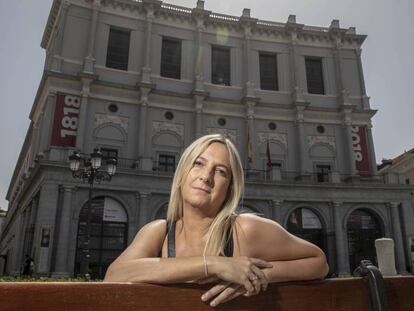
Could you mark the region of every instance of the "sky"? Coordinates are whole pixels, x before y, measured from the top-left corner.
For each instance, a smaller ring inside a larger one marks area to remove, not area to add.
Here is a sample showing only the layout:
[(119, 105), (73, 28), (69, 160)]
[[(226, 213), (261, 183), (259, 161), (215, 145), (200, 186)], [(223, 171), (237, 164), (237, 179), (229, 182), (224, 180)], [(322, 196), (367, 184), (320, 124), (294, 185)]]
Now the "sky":
[[(290, 14), (296, 15), (297, 23), (315, 26), (329, 27), (332, 19), (339, 19), (341, 28), (356, 27), (357, 33), (369, 35), (362, 47), (362, 60), (367, 93), (370, 97), (371, 108), (379, 110), (373, 119), (373, 133), (377, 164), (384, 158), (392, 158), (414, 147), (414, 122), (412, 121), (414, 109), (413, 85), (414, 61), (414, 28), (412, 21), (414, 14), (414, 0), (249, 0), (205, 0), (205, 9), (220, 13), (241, 16), (243, 8), (250, 8), (252, 17), (264, 20), (286, 22)], [(6, 209), (8, 204), (5, 198), (14, 169), (30, 122), (29, 114), (41, 79), (45, 56), (45, 52), (40, 46), (41, 40), (53, 0), (0, 0), (0, 88), (2, 113), (0, 115), (0, 145), (3, 149), (0, 153), (0, 208)], [(192, 8), (196, 6), (196, 0), (171, 0), (165, 2)]]

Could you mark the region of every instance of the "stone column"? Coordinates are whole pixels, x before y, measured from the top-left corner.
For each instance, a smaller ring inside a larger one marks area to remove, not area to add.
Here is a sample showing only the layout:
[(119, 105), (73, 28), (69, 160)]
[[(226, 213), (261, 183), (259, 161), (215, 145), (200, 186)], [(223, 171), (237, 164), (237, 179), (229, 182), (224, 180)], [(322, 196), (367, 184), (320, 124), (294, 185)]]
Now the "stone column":
[(277, 222), (282, 225), (281, 220), (282, 222), (281, 216), (282, 218), (281, 210), (282, 202), (284, 201), (280, 200), (271, 200), (272, 206), (272, 219), (276, 221)]
[(298, 139), (297, 139), (298, 159), (299, 162), (298, 165), (300, 172), (300, 176), (304, 176), (308, 174), (308, 150), (307, 146), (306, 135), (304, 125), (304, 112), (307, 104), (296, 103), (296, 115), (297, 135)]
[(140, 115), (139, 120), (140, 120), (139, 125), (139, 131), (138, 135), (139, 139), (138, 152), (138, 156), (140, 160), (140, 169), (148, 171), (152, 171), (151, 148), (149, 144), (152, 136), (151, 132), (147, 133), (147, 129), (148, 123), (147, 118), (148, 102), (148, 98), (151, 88), (142, 86), (140, 87), (141, 95), (140, 106), (139, 110)]
[(358, 68), (359, 78), (360, 85), (362, 98), (363, 108), (367, 110), (371, 109), (370, 108), (369, 97), (367, 96), (365, 83), (364, 80), (364, 76), (361, 58), (361, 55), (362, 49), (358, 47), (358, 48), (355, 49), (355, 53), (357, 57), (357, 64)]
[(157, 5), (161, 6), (161, 2), (149, 0), (143, 1), (143, 2), (146, 13), (146, 25), (145, 40), (144, 61), (144, 65), (141, 72), (141, 83), (151, 83), (151, 54), (152, 32), (152, 27), (154, 19), (155, 10)]
[(256, 23), (257, 19), (250, 18), (250, 9), (245, 8), (242, 15), (239, 20), (242, 28), (244, 32), (244, 49), (243, 47), (244, 71), (243, 77), (244, 79), (244, 95), (247, 97), (255, 97), (254, 90), (254, 86), (253, 79), (251, 75), (252, 71), (251, 58), (251, 46), (252, 28)]
[(16, 213), (19, 215), (18, 220), (19, 226), (18, 224), (19, 231), (18, 229), (17, 241), (22, 241), (18, 244), (17, 257), (17, 261), (18, 265), (16, 267), (18, 270), (22, 265), (22, 264), (25, 259), (25, 255), (27, 254), (24, 254), (25, 250), (26, 234), (26, 225), (28, 217), (27, 209), (22, 212)]
[(406, 274), (405, 256), (403, 242), (401, 226), (399, 208), (400, 203), (396, 202), (389, 202), (389, 206), (391, 210), (392, 234), (395, 245), (396, 267), (399, 274)]
[(50, 90), (48, 95), (46, 104), (44, 109), (41, 127), (40, 132), (39, 153), (38, 151), (39, 156), (44, 157), (46, 151), (48, 151), (50, 146), (50, 142), (51, 136), (52, 126), (54, 118), (53, 111), (54, 113), (54, 108), (56, 104), (56, 93), (54, 90)]
[[(47, 275), (50, 271), (50, 256), (53, 245), (54, 234), (55, 230), (56, 212), (58, 204), (58, 196), (59, 192), (58, 185), (55, 181), (44, 181), (41, 186), (39, 200), (39, 204), (36, 217), (36, 225), (34, 239), (34, 245), (36, 252), (34, 256), (35, 258), (35, 263), (37, 271), (40, 275)], [(40, 247), (41, 229), (43, 225), (50, 227), (50, 240), (48, 248)]]
[(342, 202), (332, 202), (332, 206), (334, 214), (334, 220), (336, 252), (337, 258), (336, 257), (337, 265), (337, 273), (340, 277), (340, 275), (350, 275), (349, 260), (346, 250), (348, 246), (345, 243), (344, 238), (345, 234), (347, 234), (343, 227), (343, 221)]
[(40, 115), (37, 120), (33, 122), (33, 133), (31, 147), (31, 161), (30, 166), (33, 168), (35, 166), (35, 162), (38, 150), (39, 150), (39, 144), (40, 134), (39, 136), (40, 128), (39, 124), (40, 125), (39, 121), (40, 119)]
[(52, 273), (52, 277), (69, 277), (71, 274), (69, 270), (68, 259), (68, 253), (71, 242), (69, 234), (70, 234), (70, 225), (72, 222), (71, 216), (72, 214), (72, 196), (75, 189), (73, 186), (63, 185), (63, 200), (62, 209), (60, 214), (59, 229), (57, 248), (55, 254), (56, 258), (54, 271)]
[[(246, 169), (250, 169), (254, 170), (256, 166), (255, 165), (255, 155), (257, 155), (258, 154), (253, 151), (256, 150), (256, 137), (254, 129), (255, 124), (254, 119), (254, 110), (255, 102), (251, 101), (246, 101), (246, 121), (247, 119), (246, 126), (246, 162), (244, 162), (248, 165), (244, 168)], [(251, 155), (252, 157), (251, 162), (249, 162), (249, 142), (250, 140), (251, 151)], [(247, 138), (249, 138), (249, 141), (247, 141)]]
[[(63, 41), (66, 23), (68, 9), (70, 5), (67, 1), (62, 1), (60, 19), (59, 17), (60, 22), (56, 39), (54, 45), (51, 49), (52, 49), (50, 52), (53, 53), (50, 68), (51, 71), (59, 72), (61, 71), (62, 61), (62, 53)], [(47, 54), (48, 52), (49, 54), (49, 48), (50, 47), (46, 47)]]
[(93, 0), (92, 7), (92, 14), (89, 32), (88, 45), (87, 55), (84, 59), (83, 70), (83, 72), (93, 74), (94, 72), (94, 62), (95, 64), (94, 51), (95, 46), (96, 30), (98, 21), (98, 17), (100, 6), (101, 5), (100, 0)]
[(194, 96), (195, 106), (196, 116), (195, 120), (196, 138), (198, 138), (202, 136), (203, 134), (203, 123), (202, 125), (203, 117), (203, 108), (204, 96), (202, 95), (196, 95)]
[(139, 230), (147, 223), (150, 221), (149, 216), (150, 218), (149, 207), (149, 203), (151, 195), (151, 193), (147, 192), (140, 192), (139, 216)]
[(76, 141), (76, 149), (84, 152), (85, 142), (84, 142), (86, 135), (86, 125), (88, 120), (90, 88), (91, 84), (95, 77), (89, 76), (81, 76), (82, 83), (81, 102), (80, 109), (78, 117), (78, 125)]
[(295, 15), (289, 15), (288, 20), (286, 24), (286, 29), (290, 37), (289, 52), (291, 72), (291, 82), (292, 98), (293, 102), (304, 102), (303, 93), (303, 89), (299, 85), (300, 69), (297, 63), (298, 54), (297, 50), (298, 40), (298, 34), (303, 27), (303, 25), (297, 24)]
[(204, 58), (203, 47), (203, 33), (205, 30), (205, 22), (208, 18), (210, 12), (204, 10), (204, 1), (198, 0), (196, 8), (192, 10), (192, 14), (196, 25), (196, 32), (197, 30), (195, 41), (195, 50), (194, 48), (195, 53), (194, 74), (194, 92), (205, 92), (204, 85), (204, 74), (203, 69), (204, 61), (203, 63)]

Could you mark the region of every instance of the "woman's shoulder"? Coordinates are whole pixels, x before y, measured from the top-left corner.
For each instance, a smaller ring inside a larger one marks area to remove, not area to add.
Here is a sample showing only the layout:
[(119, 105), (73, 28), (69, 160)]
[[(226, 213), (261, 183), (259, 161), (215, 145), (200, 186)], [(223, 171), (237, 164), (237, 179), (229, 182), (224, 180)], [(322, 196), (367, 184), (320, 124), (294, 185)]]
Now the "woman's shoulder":
[(235, 219), (234, 224), (235, 230), (241, 230), (246, 236), (253, 237), (257, 237), (257, 235), (268, 234), (282, 229), (280, 225), (276, 222), (272, 220), (259, 216), (255, 214), (247, 213), (238, 215)]
[(167, 231), (167, 223), (166, 219), (156, 219), (144, 225), (138, 233), (139, 234), (147, 235), (148, 234), (156, 234), (165, 235)]

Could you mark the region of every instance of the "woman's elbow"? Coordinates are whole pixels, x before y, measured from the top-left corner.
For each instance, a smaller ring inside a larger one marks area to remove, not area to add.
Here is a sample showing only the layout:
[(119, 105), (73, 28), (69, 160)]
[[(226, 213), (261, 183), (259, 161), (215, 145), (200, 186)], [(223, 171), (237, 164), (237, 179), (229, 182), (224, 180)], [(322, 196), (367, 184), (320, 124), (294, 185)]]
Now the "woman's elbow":
[(317, 272), (318, 270), (318, 274), (317, 278), (319, 279), (322, 279), (326, 277), (329, 271), (329, 265), (328, 265), (325, 253), (322, 251), (321, 250), (317, 257), (318, 263), (318, 267)]
[(105, 275), (103, 282), (126, 282), (128, 281), (120, 269), (118, 269), (118, 264), (117, 266), (116, 262), (113, 262), (108, 268)]

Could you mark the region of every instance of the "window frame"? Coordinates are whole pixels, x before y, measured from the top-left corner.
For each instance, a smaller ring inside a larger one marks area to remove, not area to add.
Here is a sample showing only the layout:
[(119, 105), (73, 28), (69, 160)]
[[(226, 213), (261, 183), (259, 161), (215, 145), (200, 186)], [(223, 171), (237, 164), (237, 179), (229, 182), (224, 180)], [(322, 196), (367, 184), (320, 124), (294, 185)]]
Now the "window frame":
[[(128, 71), (129, 59), (130, 48), (131, 38), (131, 30), (123, 29), (111, 26), (109, 31), (108, 38), (106, 58), (105, 65), (108, 68), (116, 69), (121, 70)], [(120, 47), (120, 44), (112, 41), (115, 41), (116, 39), (120, 40), (118, 36), (115, 40), (113, 34), (118, 33), (118, 35), (123, 34), (128, 36), (127, 43), (125, 46)], [(116, 59), (118, 57), (123, 59), (122, 60)], [(120, 50), (122, 51), (116, 51), (117, 49)]]
[[(259, 52), (259, 68), (260, 88), (261, 90), (274, 91), (279, 91), (278, 67), (278, 60), (277, 53), (265, 52)], [(266, 58), (266, 57), (275, 59), (274, 60), (274, 79), (271, 83), (262, 81), (264, 80), (263, 78), (264, 70), (262, 70), (262, 58)], [(273, 84), (272, 87), (267, 87), (263, 84), (265, 83), (269, 84), (267, 85)]]
[[(326, 91), (324, 77), (324, 68), (323, 59), (322, 57), (306, 56), (305, 57), (305, 67), (306, 79), (307, 91), (309, 94), (320, 95), (326, 95)], [(313, 63), (317, 63), (316, 62), (320, 64), (319, 70), (319, 78), (317, 79), (309, 79), (312, 77), (310, 73), (311, 69), (309, 64)], [(316, 85), (318, 83), (321, 85)]]
[[(231, 86), (231, 48), (226, 46), (212, 45), (211, 50), (211, 83), (216, 85)], [(220, 65), (221, 59), (219, 62), (215, 56), (215, 54), (220, 51), (228, 54), (228, 60), (226, 65)], [(223, 73), (223, 82), (219, 81), (217, 76), (221, 73)]]
[[(331, 182), (331, 178), (332, 168), (333, 167), (331, 163), (315, 163), (314, 167), (315, 169), (315, 181), (318, 183), (327, 183)], [(322, 171), (323, 172), (319, 172), (318, 169), (320, 168), (324, 169), (325, 168), (329, 168), (326, 173)], [(321, 176), (323, 180), (320, 180), (319, 176)]]
[[(182, 40), (174, 38), (168, 37), (163, 37), (165, 36), (162, 37), (161, 48), (160, 73), (160, 76), (163, 77), (180, 80), (181, 78), (181, 73), (182, 51)], [(166, 42), (171, 43), (178, 44), (178, 51), (179, 59), (177, 63), (173, 65), (173, 62), (166, 62), (166, 57), (168, 61), (168, 55), (166, 56), (166, 47), (163, 45), (168, 43)], [(178, 68), (177, 72), (174, 72), (174, 70), (169, 69), (164, 66), (171, 66), (169, 67), (177, 66)]]
[[(177, 156), (175, 153), (163, 152), (159, 152), (157, 156), (157, 171), (162, 172), (167, 172), (165, 173), (171, 172), (175, 172), (176, 167), (177, 163), (176, 162)], [(170, 165), (170, 163), (165, 163), (165, 168), (161, 169), (161, 164), (160, 159), (161, 157), (170, 158), (170, 159), (173, 158), (174, 159), (173, 166)], [(172, 170), (168, 169), (171, 167), (172, 167)]]

